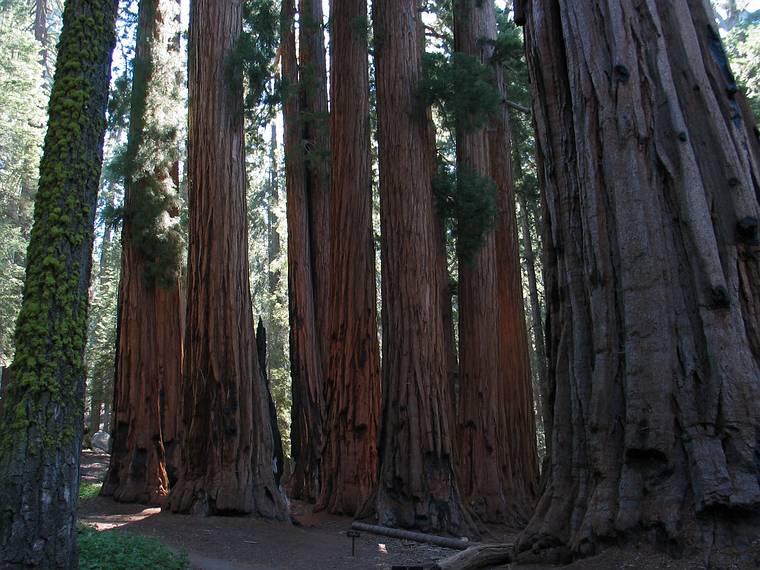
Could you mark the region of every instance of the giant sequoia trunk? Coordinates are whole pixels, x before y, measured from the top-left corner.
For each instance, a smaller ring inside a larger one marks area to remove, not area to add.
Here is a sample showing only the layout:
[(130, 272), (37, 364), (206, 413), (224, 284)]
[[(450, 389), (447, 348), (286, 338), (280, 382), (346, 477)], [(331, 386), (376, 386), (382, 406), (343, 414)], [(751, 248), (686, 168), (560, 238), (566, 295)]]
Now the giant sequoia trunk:
[[(496, 218), (496, 226), (502, 226), (498, 233), (489, 228), (485, 233), (481, 247), (474, 253), (466, 252), (459, 243), (459, 386), (458, 423), (460, 488), (467, 502), (484, 521), (496, 523), (519, 523), (524, 513), (529, 482), (525, 480), (528, 473), (535, 475), (535, 460), (527, 449), (532, 443), (535, 455), (535, 443), (524, 439), (530, 436), (525, 421), (530, 410), (521, 409), (526, 403), (523, 384), (526, 380), (527, 360), (522, 303), (515, 288), (516, 275), (512, 225), (507, 227), (510, 195), (496, 201), (502, 212)], [(496, 148), (490, 149), (488, 129), (466, 126), (466, 118), (458, 117), (457, 140), (457, 168), (460, 187), (468, 179), (490, 177), (499, 187), (496, 194), (504, 195), (511, 186), (511, 170), (509, 165), (508, 132), (504, 117), (495, 118), (494, 133), (490, 135)], [(455, 50), (490, 66), (496, 35), (496, 21), (493, 0), (457, 0), (454, 5), (454, 30)], [(457, 220), (460, 237), (466, 233), (470, 225), (483, 223), (470, 215)], [(527, 465), (516, 464), (513, 453), (522, 455), (520, 461), (528, 461)], [(515, 397), (520, 401), (507, 402), (503, 399)], [(507, 242), (497, 246), (497, 239)], [(511, 335), (522, 334), (522, 340)]]
[(292, 383), (291, 439), (294, 469), (288, 485), (291, 497), (314, 502), (319, 496), (319, 467), (322, 441), (323, 381), (315, 313), (314, 278), (310, 234), (309, 211), (303, 138), (303, 130), (297, 86), (299, 81), (294, 26), (294, 4), (292, 0), (284, 0), (282, 6), (282, 74), (291, 91), (283, 106), (287, 195), (288, 241), (289, 318), (290, 326), (290, 364)]
[(177, 131), (170, 112), (180, 104), (168, 94), (178, 92), (176, 54), (168, 49), (175, 36), (174, 23), (179, 10), (177, 0), (141, 0), (139, 9), (131, 104), (130, 129), (126, 156), (125, 217), (122, 240), (122, 262), (119, 288), (118, 337), (114, 394), (113, 444), (110, 466), (100, 494), (120, 501), (162, 504), (169, 491), (166, 447), (173, 451), (175, 433), (164, 435), (164, 428), (174, 426), (178, 400), (174, 396), (179, 388), (182, 362), (183, 302), (179, 280), (181, 239), (172, 218), (178, 216), (176, 181), (171, 178), (177, 144), (169, 134)]
[(498, 373), (498, 400), (502, 403), (504, 418), (497, 426), (502, 430), (497, 439), (505, 446), (506, 456), (500, 459), (504, 489), (509, 501), (513, 519), (523, 525), (530, 517), (534, 505), (538, 475), (538, 461), (536, 444), (534, 400), (528, 336), (526, 326), (515, 207), (515, 189), (512, 168), (511, 136), (506, 105), (506, 93), (502, 64), (494, 62), (494, 75), (502, 100), (501, 108), (492, 120), (489, 135), (490, 173), (498, 188), (496, 226), (495, 230), (497, 271), (499, 364)]
[(324, 43), (322, 2), (317, 0), (299, 0), (299, 37), (298, 100), (289, 104), (297, 109), (293, 126), (297, 120), (300, 139), (294, 137), (291, 153), (298, 153), (297, 160), (302, 164), (293, 167), (301, 176), (292, 205), (294, 212), (292, 235), (295, 241), (293, 251), (296, 265), (288, 265), (296, 270), (291, 290), (291, 366), (293, 386), (291, 441), (294, 464), (294, 471), (289, 483), (289, 491), (292, 497), (313, 501), (319, 497), (319, 466), (322, 442), (322, 416), (324, 412), (323, 380), (329, 348), (328, 311), (329, 307), (330, 241), (329, 121), (327, 99), (326, 60)]
[[(329, 236), (330, 224), (330, 145), (325, 46), (324, 41), (322, 0), (299, 0), (299, 76), (301, 113), (303, 132), (303, 146), (306, 153), (305, 170), (309, 212), (309, 232), (311, 251), (316, 323), (320, 352), (325, 355), (329, 349), (328, 310), (329, 306), (330, 244)], [(326, 362), (322, 362), (323, 370)]]
[(374, 27), (378, 48), (376, 52), (380, 163), (380, 184), (384, 307), (383, 318), (383, 399), (380, 444), (380, 475), (372, 503), (364, 514), (373, 514), (382, 525), (459, 534), (473, 534), (476, 530), (467, 511), (462, 505), (455, 474), (450, 399), (442, 314), (440, 307), (439, 227), (436, 223), (433, 200), (431, 151), (426, 110), (415, 96), (415, 89), (421, 78), (422, 35), (418, 33), (419, 5), (418, 0), (394, 0), (375, 10)]
[(101, 166), (111, 55), (115, 40), (116, 0), (68, 0), (65, 5), (56, 72), (49, 105), (49, 121), (40, 168), (39, 187), (35, 202), (34, 222), (27, 254), (27, 266), (22, 305), (15, 330), (15, 356), (4, 391), (0, 446), (0, 567), (77, 568), (75, 512), (78, 493), (85, 369), (83, 359), (86, 339), (88, 292), (90, 279), (93, 230)]
[(248, 271), (242, 97), (242, 82), (229, 76), (226, 61), (242, 29), (242, 4), (235, 0), (195, 0), (191, 6), (190, 24), (189, 131), (188, 173), (189, 183), (189, 220), (188, 303), (182, 400), (183, 440), (181, 474), (168, 499), (168, 506), (175, 512), (217, 513), (250, 513), (279, 518), (285, 514), (282, 498), (275, 485), (272, 467), (273, 445), (266, 390), (258, 370), (252, 316)]
[(757, 463), (760, 428), (760, 330), (758, 324), (760, 296), (757, 231), (760, 185), (760, 146), (743, 96), (736, 90), (708, 3), (698, 0), (559, 2), (555, 0), (535, 0), (525, 3), (527, 55), (535, 94), (534, 108), (549, 241), (546, 263), (550, 378), (555, 388), (553, 446), (549, 479), (536, 513), (518, 545), (522, 552), (534, 545), (586, 554), (605, 542), (640, 538), (674, 550), (694, 543), (709, 547), (742, 541), (760, 506)]
[(367, 33), (367, 8), (365, 0), (335, 0), (331, 5), (332, 35), (331, 64), (331, 136), (333, 141), (331, 158), (330, 265), (330, 296), (329, 300), (330, 348), (326, 356), (324, 442), (321, 464), (319, 507), (334, 513), (354, 514), (371, 492), (377, 477), (377, 427), (380, 403), (379, 353), (376, 316), (375, 265), (371, 213), (371, 175)]

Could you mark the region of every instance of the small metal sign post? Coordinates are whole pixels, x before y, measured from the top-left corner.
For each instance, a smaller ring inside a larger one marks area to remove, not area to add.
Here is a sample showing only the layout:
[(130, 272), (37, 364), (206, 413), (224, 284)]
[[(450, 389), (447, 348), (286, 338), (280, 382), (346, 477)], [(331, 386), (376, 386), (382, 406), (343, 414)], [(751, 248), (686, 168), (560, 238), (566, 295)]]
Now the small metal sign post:
[(354, 530), (350, 530), (346, 533), (348, 537), (352, 539), (352, 556), (355, 556), (355, 539), (359, 537), (360, 537), (360, 532)]

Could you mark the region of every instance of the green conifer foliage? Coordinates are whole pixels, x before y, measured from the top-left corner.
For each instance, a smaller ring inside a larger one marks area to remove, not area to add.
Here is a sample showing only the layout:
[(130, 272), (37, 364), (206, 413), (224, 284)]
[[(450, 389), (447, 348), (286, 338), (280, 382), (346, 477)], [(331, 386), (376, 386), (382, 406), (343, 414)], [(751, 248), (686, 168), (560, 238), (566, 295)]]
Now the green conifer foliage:
[(32, 224), (33, 202), (37, 184), (39, 162), (46, 118), (44, 113), (45, 97), (43, 82), (43, 69), (38, 60), (39, 47), (30, 28), (30, 17), (25, 3), (16, 1), (0, 7), (0, 276), (0, 366), (8, 366), (13, 354), (13, 328), (20, 308), (25, 264), (25, 252)]

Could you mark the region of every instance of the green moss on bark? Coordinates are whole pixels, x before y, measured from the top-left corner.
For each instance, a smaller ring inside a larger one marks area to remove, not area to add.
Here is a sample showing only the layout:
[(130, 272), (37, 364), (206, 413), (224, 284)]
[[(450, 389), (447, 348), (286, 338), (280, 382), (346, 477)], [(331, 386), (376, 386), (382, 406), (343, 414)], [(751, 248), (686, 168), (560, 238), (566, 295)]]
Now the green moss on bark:
[[(94, 157), (82, 152), (83, 139), (101, 139), (105, 125), (103, 113), (92, 113), (88, 108), (95, 99), (103, 99), (102, 87), (93, 82), (88, 64), (108, 57), (112, 46), (113, 24), (109, 23), (111, 2), (103, 1), (88, 4), (102, 5), (101, 9), (89, 9), (90, 15), (69, 19), (59, 47), (61, 56), (49, 106), (50, 119), (40, 171), (39, 191), (35, 203), (35, 219), (30, 241), (23, 303), (15, 331), (16, 354), (12, 368), (12, 382), (9, 386), (9, 400), (17, 402), (13, 420), (3, 431), (4, 448), (16, 438), (18, 430), (27, 430), (31, 423), (39, 423), (43, 393), (54, 404), (75, 404), (75, 390), (68, 379), (84, 377), (83, 356), (87, 316), (87, 302), (85, 277), (89, 276), (89, 253), (92, 240), (95, 200), (102, 151), (98, 148)], [(68, 437), (74, 432), (75, 417), (70, 417), (52, 433), (43, 424), (37, 427), (53, 441)]]

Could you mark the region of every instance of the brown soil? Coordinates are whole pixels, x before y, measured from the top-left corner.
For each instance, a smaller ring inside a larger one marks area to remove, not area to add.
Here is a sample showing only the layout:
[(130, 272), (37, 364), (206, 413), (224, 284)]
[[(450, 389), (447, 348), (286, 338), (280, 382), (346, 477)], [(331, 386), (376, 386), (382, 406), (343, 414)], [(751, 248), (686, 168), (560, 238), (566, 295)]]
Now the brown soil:
[[(297, 524), (269, 521), (248, 517), (199, 517), (161, 512), (160, 508), (118, 503), (108, 498), (100, 497), (79, 502), (79, 521), (104, 531), (127, 532), (156, 538), (174, 550), (187, 552), (193, 568), (209, 570), (322, 570), (386, 569), (413, 567), (431, 568), (435, 562), (457, 552), (449, 549), (362, 533), (356, 540), (354, 557), (351, 551), (352, 540), (346, 536), (352, 522), (350, 518), (312, 512), (311, 506), (298, 502), (291, 503), (291, 513)], [(643, 548), (611, 548), (597, 556), (580, 560), (562, 568), (569, 570), (702, 570), (708, 568), (718, 570), (760, 569), (760, 537), (751, 548), (743, 550), (727, 550), (715, 553), (708, 559), (701, 555), (678, 559)], [(85, 450), (82, 455), (82, 480), (90, 483), (102, 481), (108, 465), (108, 455)], [(557, 570), (555, 565), (512, 565), (498, 567), (528, 570)], [(502, 532), (487, 537), (496, 541), (508, 541), (511, 537)]]
[[(78, 520), (97, 529), (132, 533), (156, 538), (174, 550), (187, 552), (193, 568), (209, 570), (275, 569), (304, 570), (334, 569), (341, 570), (388, 568), (395, 566), (431, 566), (433, 562), (456, 552), (448, 549), (361, 533), (355, 544), (355, 557), (351, 550), (352, 540), (345, 535), (352, 522), (350, 518), (311, 512), (310, 506), (296, 502), (291, 504), (291, 513), (299, 525), (247, 517), (199, 517), (161, 512), (160, 508), (118, 503), (109, 498), (98, 497), (80, 502)], [(88, 482), (101, 481), (108, 466), (108, 456), (87, 451), (82, 453), (82, 478)]]

